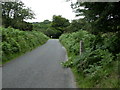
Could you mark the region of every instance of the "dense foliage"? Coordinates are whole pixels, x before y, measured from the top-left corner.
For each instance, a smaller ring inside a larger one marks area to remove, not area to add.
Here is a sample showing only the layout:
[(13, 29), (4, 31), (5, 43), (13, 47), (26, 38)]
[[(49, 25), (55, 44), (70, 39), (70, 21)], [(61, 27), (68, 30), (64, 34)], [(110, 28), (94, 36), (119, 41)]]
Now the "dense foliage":
[(43, 20), (45, 21), (39, 23), (35, 23), (33, 24), (33, 28), (34, 30), (42, 32), (48, 36), (54, 38), (59, 38), (59, 37), (62, 33), (66, 32), (67, 27), (70, 25), (69, 20), (59, 15), (59, 16), (54, 15), (53, 18), (53, 20), (51, 21), (47, 20)]
[[(88, 30), (93, 33), (96, 34), (100, 32), (113, 32), (120, 31), (120, 19), (119, 21), (120, 17), (120, 2), (86, 2), (82, 3), (79, 2), (75, 3), (71, 5), (75, 12), (77, 16), (85, 16), (85, 20), (89, 25), (88, 29), (89, 28)], [(80, 7), (85, 7), (83, 8)]]
[(66, 27), (64, 31), (65, 33), (69, 33), (74, 32), (81, 30), (84, 30), (85, 26), (86, 23), (84, 19), (80, 19), (76, 20), (72, 20), (72, 21), (69, 26)]
[[(77, 13), (76, 16), (84, 16), (84, 18), (73, 22), (71, 24), (68, 28), (67, 32), (69, 32), (69, 34), (63, 34), (60, 38), (61, 43), (65, 46), (68, 52), (69, 57), (68, 61), (63, 63), (64, 68), (65, 67), (71, 67), (76, 77), (77, 83), (79, 86), (77, 87), (84, 88), (91, 88), (95, 87), (100, 88), (118, 88), (120, 83), (119, 76), (118, 66), (120, 58), (120, 44), (119, 46), (120, 40), (120, 6), (120, 2), (77, 2), (71, 4), (72, 9)], [(80, 55), (79, 56), (80, 41), (81, 39), (84, 43), (84, 52)], [(70, 33), (73, 32), (75, 33)]]
[[(36, 46), (44, 44), (48, 39), (48, 37), (47, 36), (55, 38), (60, 38), (61, 43), (65, 46), (68, 52), (69, 57), (68, 61), (62, 63), (64, 67), (71, 67), (75, 75), (80, 88), (94, 88), (92, 87), (101, 88), (115, 88), (119, 87), (120, 81), (119, 83), (118, 76), (119, 78), (118, 71), (118, 64), (120, 64), (119, 59), (120, 61), (120, 44), (119, 46), (120, 40), (120, 2), (116, 3), (112, 2), (88, 2), (71, 4), (71, 6), (77, 15), (75, 16), (79, 16), (81, 15), (85, 17), (83, 19), (73, 20), (70, 24), (69, 20), (59, 15), (59, 16), (54, 15), (52, 21), (46, 20), (42, 22), (38, 23), (33, 23), (33, 24), (26, 22), (25, 21), (25, 20), (34, 18), (34, 14), (30, 9), (25, 7), (23, 3), (20, 1), (16, 2), (6, 2), (2, 3), (2, 22), (4, 27), (7, 27), (5, 28), (0, 28), (0, 33), (3, 32), (2, 36), (2, 40), (3, 40), (0, 44), (0, 48), (2, 48), (2, 51), (0, 53), (2, 53), (2, 57), (3, 63), (7, 62), (17, 56), (36, 47)], [(80, 44), (80, 40), (82, 40), (84, 44), (84, 51), (81, 55), (79, 54)], [(13, 28), (8, 28), (9, 26)], [(25, 31), (20, 31), (20, 30), (24, 30)], [(21, 29), (19, 30), (16, 29)]]
[[(118, 58), (120, 54), (120, 47), (118, 43), (120, 40), (117, 35), (119, 35), (118, 33), (114, 35), (112, 34), (114, 33), (108, 33), (101, 35), (99, 35), (97, 36), (81, 30), (81, 31), (70, 34), (63, 34), (60, 38), (61, 43), (65, 46), (68, 52), (69, 58), (69, 60), (68, 61), (63, 63), (64, 67), (68, 67), (75, 68), (75, 73), (78, 72), (76, 73), (80, 76), (76, 77), (79, 79), (79, 84), (81, 88), (100, 87), (104, 87), (102, 88), (108, 87), (112, 87), (117, 88), (118, 86), (118, 67), (117, 62), (118, 64)], [(84, 44), (84, 52), (80, 55), (79, 56), (80, 40), (83, 40)], [(109, 81), (109, 82), (106, 80), (107, 78)], [(111, 83), (111, 84), (109, 83), (110, 81)], [(105, 85), (102, 84), (106, 83), (105, 84)], [(109, 86), (107, 85), (108, 83), (109, 85)], [(117, 78), (112, 78), (115, 77)]]
[(48, 20), (44, 20), (43, 22), (35, 23), (33, 23), (33, 30), (42, 32), (46, 35), (53, 38), (58, 38), (61, 34), (61, 32), (60, 31), (55, 29), (56, 28), (51, 27), (51, 24), (52, 22)]
[(22, 30), (27, 31), (31, 31), (33, 28), (32, 24), (25, 21), (25, 20), (29, 19), (33, 19), (34, 18), (34, 14), (30, 8), (26, 7), (22, 1), (19, 0), (15, 2), (2, 2), (2, 24), (5, 28), (10, 27), (11, 27)]
[(63, 18), (63, 17), (59, 15), (59, 16), (54, 15), (53, 17), (53, 21), (52, 22), (51, 27), (55, 28), (55, 29), (60, 31), (62, 34), (64, 32), (66, 27), (70, 25), (69, 20), (65, 18)]
[(9, 28), (0, 28), (0, 32), (2, 32), (2, 42), (0, 44), (2, 45), (2, 49), (1, 54), (2, 52), (2, 61), (3, 63), (7, 62), (12, 59), (16, 57), (18, 55), (26, 52), (31, 50), (36, 47), (45, 43), (48, 39), (48, 37), (42, 33), (41, 32), (31, 31), (32, 32), (28, 31), (21, 31), (17, 29)]
[(44, 22), (33, 23), (33, 27), (35, 31), (40, 31), (44, 33), (51, 25), (51, 21), (47, 20), (42, 21)]
[(80, 40), (84, 40), (84, 42), (86, 42), (84, 45), (86, 49), (91, 47), (91, 45), (90, 41), (93, 41), (95, 37), (94, 35), (87, 33), (89, 32), (84, 31), (80, 30), (82, 31), (71, 33), (73, 34), (67, 34), (67, 33), (62, 35), (60, 38), (60, 40), (66, 48), (68, 52), (74, 53), (75, 55), (79, 55), (79, 48)]

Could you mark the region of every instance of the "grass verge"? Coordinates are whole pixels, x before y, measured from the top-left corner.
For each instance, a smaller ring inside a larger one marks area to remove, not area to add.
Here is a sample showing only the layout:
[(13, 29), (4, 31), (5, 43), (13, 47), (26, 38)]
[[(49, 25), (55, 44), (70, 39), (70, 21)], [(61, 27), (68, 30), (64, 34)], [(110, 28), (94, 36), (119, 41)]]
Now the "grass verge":
[(103, 71), (105, 70), (101, 69), (101, 75), (99, 72), (97, 75), (97, 72), (95, 76), (99, 76), (96, 80), (92, 77), (91, 76), (91, 75), (86, 76), (86, 74), (85, 76), (82, 72), (78, 72), (76, 67), (72, 67), (71, 69), (74, 75), (76, 82), (77, 87), (80, 88), (120, 88), (120, 82), (118, 76), (118, 61), (114, 61), (110, 66), (107, 66), (103, 68), (106, 69), (106, 71), (108, 74), (108, 75), (104, 77), (103, 75), (102, 77), (102, 72), (105, 72)]

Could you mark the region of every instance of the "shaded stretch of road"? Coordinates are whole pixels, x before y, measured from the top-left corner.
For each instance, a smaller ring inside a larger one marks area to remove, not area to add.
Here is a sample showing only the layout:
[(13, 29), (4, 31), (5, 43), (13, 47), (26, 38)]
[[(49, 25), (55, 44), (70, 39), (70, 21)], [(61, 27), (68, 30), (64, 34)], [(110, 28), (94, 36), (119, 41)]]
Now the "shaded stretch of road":
[(74, 79), (71, 71), (70, 70), (70, 69), (63, 68), (61, 64), (60, 63), (66, 59), (66, 52), (65, 50), (60, 43), (59, 40), (55, 39), (49, 39), (48, 42), (40, 47), (39, 47), (32, 51), (27, 53), (24, 55), (4, 65), (2, 69), (2, 87), (5, 88), (76, 88), (74, 81)]

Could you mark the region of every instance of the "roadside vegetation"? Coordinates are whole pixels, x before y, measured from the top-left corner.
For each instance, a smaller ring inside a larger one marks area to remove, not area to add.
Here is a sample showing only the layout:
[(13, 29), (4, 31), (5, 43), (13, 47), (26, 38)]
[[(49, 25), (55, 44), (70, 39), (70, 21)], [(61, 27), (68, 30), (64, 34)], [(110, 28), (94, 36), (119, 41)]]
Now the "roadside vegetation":
[[(115, 35), (112, 36), (107, 34), (103, 34), (101, 38), (100, 36), (98, 41), (98, 37), (85, 31), (82, 31), (81, 29), (81, 31), (69, 34), (63, 34), (60, 38), (61, 43), (66, 47), (68, 53), (69, 59), (68, 61), (62, 63), (64, 67), (68, 67), (72, 68), (73, 73), (74, 72), (78, 87), (81, 88), (116, 88), (119, 86), (118, 83), (118, 62), (120, 58), (120, 53), (117, 53), (116, 50), (117, 49), (115, 45), (116, 44), (117, 44), (119, 40), (120, 42), (119, 38)], [(80, 47), (80, 41), (81, 39), (84, 43), (84, 47), (85, 51), (80, 55), (79, 51)], [(116, 53), (113, 53), (114, 52)]]
[[(60, 42), (64, 45), (67, 50), (69, 58), (68, 61), (62, 63), (65, 68), (71, 68), (74, 74), (76, 79), (77, 85), (80, 88), (116, 88), (120, 87), (120, 83), (119, 79), (120, 75), (119, 71), (120, 49), (120, 2), (84, 2), (79, 3), (79, 2), (74, 3), (73, 4), (71, 0), (71, 7), (76, 14), (77, 17), (82, 16), (84, 17), (76, 20), (72, 20), (71, 22), (67, 19), (58, 14), (58, 16), (54, 15), (52, 21), (46, 20), (42, 22), (38, 22), (30, 23), (25, 21), (29, 19), (34, 19), (34, 15), (35, 15), (30, 8), (25, 7), (24, 3), (20, 1), (17, 2), (6, 2), (2, 3), (2, 27), (0, 27), (0, 33), (2, 33), (2, 42), (0, 42), (0, 48), (2, 48), (2, 51), (0, 52), (2, 55), (0, 58), (2, 58), (3, 63), (4, 63), (8, 62), (14, 58), (43, 44), (49, 39), (49, 37), (60, 39)], [(80, 40), (82, 40), (84, 44), (84, 50), (80, 56)]]
[[(76, 3), (71, 5), (74, 10), (77, 14), (77, 16), (84, 15), (84, 18), (79, 20), (77, 20), (75, 25), (79, 24), (79, 26), (79, 27), (75, 27), (71, 25), (69, 28), (72, 28), (67, 30), (69, 31), (59, 37), (61, 38), (59, 38), (61, 42), (66, 48), (69, 56), (68, 61), (62, 63), (64, 67), (69, 68), (71, 68), (75, 76), (76, 81), (79, 88), (119, 88), (120, 86), (119, 75), (119, 70), (120, 50), (120, 44), (119, 46), (120, 40), (120, 21), (118, 20), (120, 17), (120, 10), (119, 3), (88, 3), (84, 2), (86, 3)], [(82, 40), (84, 44), (84, 50), (80, 56), (80, 40)], [(80, 9), (79, 7), (84, 7), (84, 9)], [(80, 27), (80, 25), (81, 25), (83, 26)]]
[(5, 64), (5, 63), (10, 61), (15, 58), (29, 51), (30, 51), (38, 46), (40, 46), (44, 44), (50, 38), (46, 36), (46, 35), (41, 32), (35, 31), (33, 31), (33, 27), (32, 23), (26, 22), (26, 20), (30, 19), (34, 19), (34, 13), (30, 8), (26, 7), (22, 1), (18, 1), (14, 2), (2, 2), (2, 27), (0, 27), (0, 36), (2, 40), (2, 42), (0, 42), (0, 50), (1, 48), (0, 54), (0, 58), (2, 61), (1, 60), (0, 64)]
[(0, 43), (2, 47), (2, 52), (1, 50), (2, 56), (2, 62), (3, 64), (10, 61), (11, 60), (20, 55), (26, 53), (24, 52), (30, 51), (38, 46), (39, 46), (45, 43), (49, 38), (47, 36), (40, 32), (32, 31), (31, 32), (25, 31), (21, 31), (17, 29), (9, 28), (0, 28), (0, 30), (2, 33), (2, 42)]

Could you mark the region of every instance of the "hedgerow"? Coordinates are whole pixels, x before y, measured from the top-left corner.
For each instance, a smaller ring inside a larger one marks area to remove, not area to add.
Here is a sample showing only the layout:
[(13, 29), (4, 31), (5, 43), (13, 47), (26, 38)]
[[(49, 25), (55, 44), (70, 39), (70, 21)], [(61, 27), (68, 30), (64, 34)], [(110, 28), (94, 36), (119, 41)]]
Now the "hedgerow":
[(9, 28), (0, 28), (0, 31), (2, 31), (2, 42), (0, 44), (3, 44), (1, 45), (2, 47), (2, 52), (1, 50), (2, 54), (2, 63), (8, 62), (9, 61), (17, 56), (28, 51), (32, 50), (32, 49), (45, 43), (49, 38), (47, 36), (40, 32), (34, 31), (21, 31), (17, 29)]
[[(78, 32), (64, 34), (59, 38), (62, 44), (66, 47), (68, 54), (69, 58), (68, 61), (62, 63), (64, 67), (70, 67), (74, 70), (72, 71), (77, 74), (77, 77), (78, 87), (83, 88), (91, 88), (95, 87), (110, 88), (108, 87), (117, 88), (118, 86), (118, 67), (117, 62), (118, 64), (118, 59), (120, 52), (120, 47), (118, 42), (120, 42), (118, 35), (119, 34), (111, 34), (113, 33), (99, 35), (95, 35), (91, 34), (86, 31), (82, 31), (82, 30)], [(84, 51), (80, 56), (79, 51), (80, 45), (80, 41), (81, 39), (84, 43)], [(117, 78), (110, 78), (112, 77), (116, 76), (115, 77)], [(108, 79), (109, 79), (109, 81), (105, 80)], [(108, 82), (112, 82), (111, 84)], [(111, 81), (114, 80), (114, 82)], [(103, 80), (104, 82), (101, 81)], [(104, 84), (106, 85), (103, 85)], [(110, 85), (107, 85), (108, 84)]]

